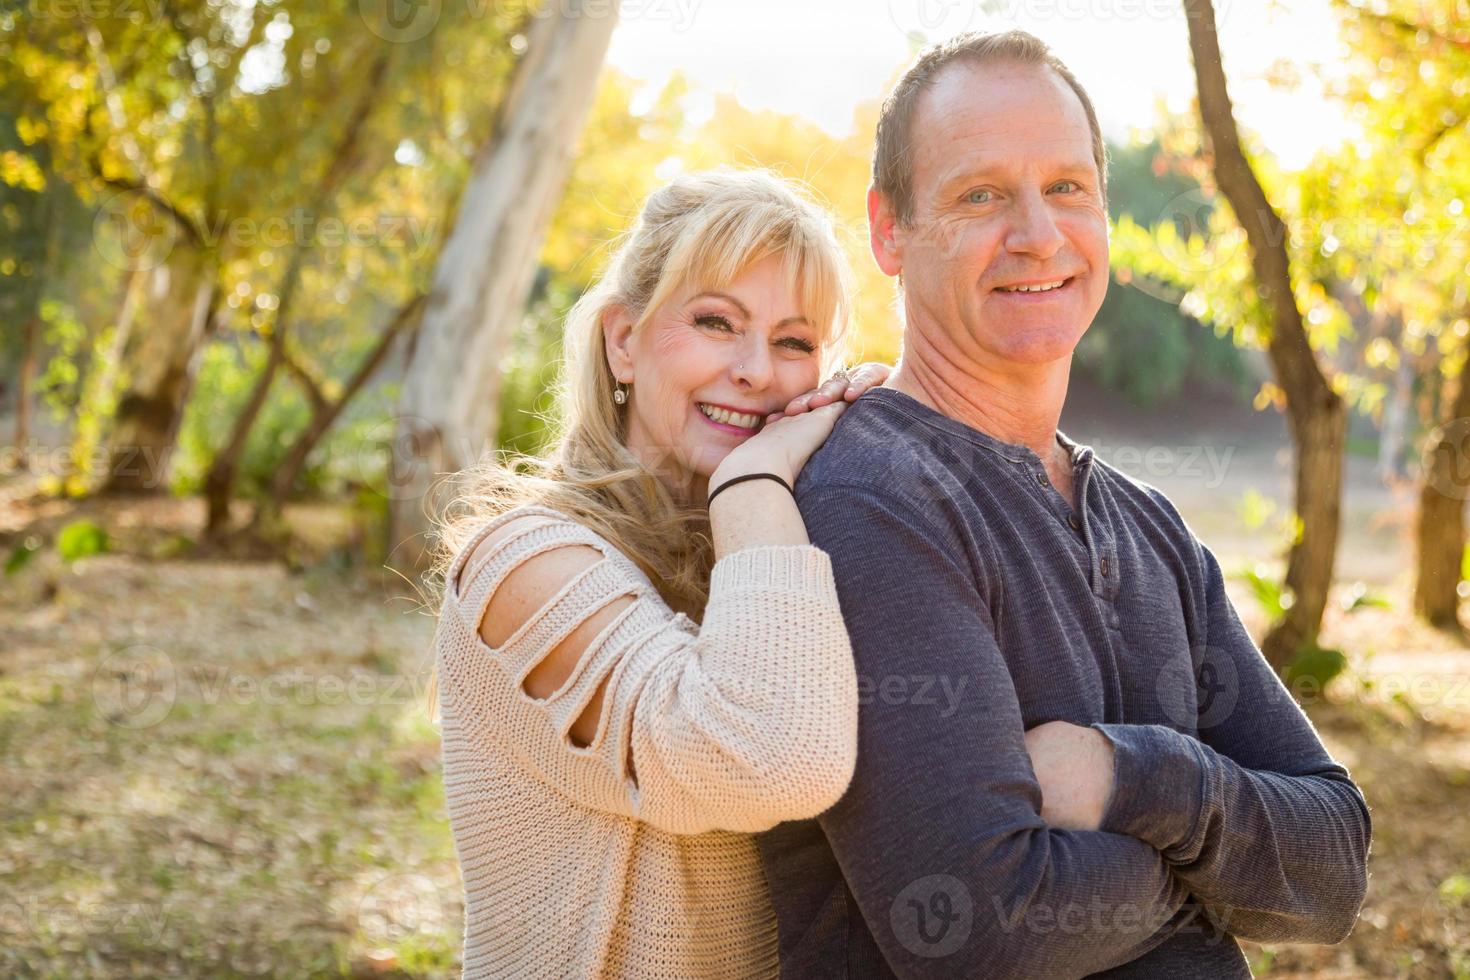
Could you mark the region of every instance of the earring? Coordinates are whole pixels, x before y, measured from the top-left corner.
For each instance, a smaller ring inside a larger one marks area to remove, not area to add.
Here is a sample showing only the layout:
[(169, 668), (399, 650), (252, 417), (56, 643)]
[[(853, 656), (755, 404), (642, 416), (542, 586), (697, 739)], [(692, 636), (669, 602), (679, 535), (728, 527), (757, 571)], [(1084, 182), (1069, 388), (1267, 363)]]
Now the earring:
[(613, 395), (613, 399), (616, 404), (621, 405), (625, 404), (627, 400), (627, 392), (625, 386), (617, 382)]

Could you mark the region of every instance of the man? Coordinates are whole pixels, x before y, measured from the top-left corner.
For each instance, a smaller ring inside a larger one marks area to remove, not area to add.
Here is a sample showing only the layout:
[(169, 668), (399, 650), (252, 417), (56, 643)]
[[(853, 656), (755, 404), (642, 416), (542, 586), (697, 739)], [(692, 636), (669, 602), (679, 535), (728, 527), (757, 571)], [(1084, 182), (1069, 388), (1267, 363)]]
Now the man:
[(1057, 431), (1073, 350), (1099, 308), (1109, 279), (1104, 150), (1093, 107), (1075, 77), (1032, 35), (966, 35), (925, 52), (897, 85), (880, 116), (869, 209), (872, 250), (883, 271), (900, 279), (905, 317), (905, 352), (889, 384), (858, 399), (801, 474), (796, 493), (813, 542), (831, 554), (861, 682), (859, 763), (846, 797), (816, 821), (781, 825), (759, 839), (779, 923), (785, 977), (1246, 977), (1250, 972), (1235, 939), (1333, 943), (1348, 935), (1364, 896), (1370, 824), (1366, 803), (1254, 646), (1227, 599), (1219, 565), (1160, 492), (1121, 475)]

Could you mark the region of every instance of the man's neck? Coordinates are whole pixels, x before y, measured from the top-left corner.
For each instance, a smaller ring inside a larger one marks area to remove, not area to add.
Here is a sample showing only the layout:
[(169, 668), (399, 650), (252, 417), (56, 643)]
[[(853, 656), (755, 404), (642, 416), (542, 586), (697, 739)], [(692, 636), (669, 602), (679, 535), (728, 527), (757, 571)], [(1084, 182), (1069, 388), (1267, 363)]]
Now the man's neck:
[(968, 358), (947, 356), (912, 334), (913, 343), (907, 344), (900, 364), (885, 386), (910, 396), (933, 409), (1004, 442), (1027, 447), (1048, 463), (1055, 459), (1059, 451), (1056, 440), (1057, 427), (1068, 386), (1070, 358), (1039, 365), (992, 365)]

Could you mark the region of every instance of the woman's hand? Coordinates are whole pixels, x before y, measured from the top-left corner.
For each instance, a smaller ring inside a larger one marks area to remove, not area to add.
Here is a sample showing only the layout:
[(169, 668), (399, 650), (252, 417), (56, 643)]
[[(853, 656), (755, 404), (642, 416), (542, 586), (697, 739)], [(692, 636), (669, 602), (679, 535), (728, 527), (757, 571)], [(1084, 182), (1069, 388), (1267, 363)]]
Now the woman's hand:
[(1025, 732), (1024, 739), (1043, 797), (1041, 816), (1052, 827), (1071, 830), (1099, 830), (1112, 792), (1114, 780), (1114, 750), (1112, 742), (1098, 730), (1061, 721), (1051, 721), (1037, 726)]
[(893, 371), (892, 366), (878, 362), (866, 362), (853, 368), (838, 371), (820, 386), (793, 399), (782, 412), (770, 414), (767, 418), (768, 423), (777, 419), (801, 414), (807, 411), (841, 401), (852, 402), (868, 389), (884, 385)]
[(794, 416), (772, 415), (760, 431), (732, 450), (718, 466), (708, 482), (711, 490), (733, 477), (759, 472), (773, 472), (792, 485), (808, 459), (826, 439), (848, 403), (840, 400)]

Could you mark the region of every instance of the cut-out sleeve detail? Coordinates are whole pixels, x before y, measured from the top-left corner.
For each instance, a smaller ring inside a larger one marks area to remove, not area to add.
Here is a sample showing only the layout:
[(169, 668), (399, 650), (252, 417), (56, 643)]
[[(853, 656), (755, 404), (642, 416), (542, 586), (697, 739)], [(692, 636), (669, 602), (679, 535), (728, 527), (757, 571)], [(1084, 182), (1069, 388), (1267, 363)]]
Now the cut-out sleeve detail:
[[(670, 609), (637, 566), (597, 533), (546, 507), (523, 507), (494, 519), (465, 545), (449, 568), (438, 642), (442, 710), (464, 728), (477, 750), (502, 756), (580, 805), (643, 820), (665, 831), (686, 834), (723, 830), (752, 832), (819, 813), (842, 796), (856, 757), (857, 686), (828, 555), (811, 545), (756, 547), (727, 556), (715, 566), (702, 628)], [(588, 728), (595, 717), (595, 733), (584, 747), (572, 739), (573, 727)], [(482, 622), (504, 607), (511, 621)], [(530, 676), (544, 689), (538, 697), (525, 686)], [(498, 647), (485, 642), (485, 635), (505, 637)]]

